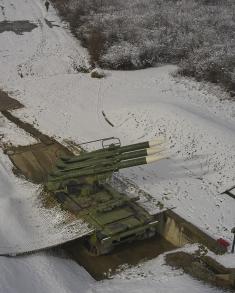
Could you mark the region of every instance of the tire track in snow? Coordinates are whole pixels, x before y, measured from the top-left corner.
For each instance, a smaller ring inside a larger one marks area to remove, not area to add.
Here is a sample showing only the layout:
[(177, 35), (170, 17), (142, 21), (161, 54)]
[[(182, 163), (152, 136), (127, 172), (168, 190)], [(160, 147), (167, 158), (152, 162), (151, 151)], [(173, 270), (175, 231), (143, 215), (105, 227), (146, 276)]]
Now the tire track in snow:
[[(44, 18), (43, 8), (38, 2), (34, 1), (33, 3), (30, 3), (31, 6), (40, 29), (41, 39), (34, 54), (31, 56), (24, 62), (18, 65), (17, 69), (19, 74), (22, 78), (26, 76), (38, 76), (43, 77), (54, 76), (58, 74), (68, 73), (74, 73), (78, 72), (81, 65), (86, 67), (85, 58), (81, 54), (77, 48), (76, 44), (72, 47), (72, 51), (70, 54), (67, 40), (71, 43), (70, 35), (69, 37), (67, 32), (62, 28), (59, 32), (52, 27), (48, 26), (48, 20)], [(36, 12), (36, 6), (38, 11)], [(49, 62), (52, 61), (52, 64)], [(56, 67), (54, 67), (56, 63)]]
[(38, 23), (38, 26), (40, 30), (40, 40), (37, 46), (35, 53), (31, 56), (24, 62), (18, 65), (17, 68), (18, 73), (21, 78), (31, 75), (32, 76), (34, 75), (32, 67), (33, 67), (33, 63), (43, 55), (43, 52), (46, 45), (46, 35), (43, 28), (43, 24), (41, 20), (39, 19), (37, 14), (35, 12), (34, 5), (35, 7), (35, 2), (29, 2), (25, 1), (31, 6), (31, 10), (34, 17), (36, 21), (34, 22)]
[[(36, 74), (33, 69), (33, 65), (38, 61), (44, 56), (46, 55), (44, 52), (46, 48), (48, 42), (47, 37), (47, 33), (45, 28), (46, 24), (41, 7), (37, 2), (33, 1), (33, 2), (34, 3), (30, 2), (31, 9), (32, 7), (31, 11), (34, 12), (35, 19), (38, 24), (38, 26), (40, 30), (40, 34), (41, 36), (39, 44), (37, 46), (35, 53), (31, 56), (24, 62), (18, 65), (17, 68), (18, 73), (22, 78), (26, 76), (35, 76)], [(35, 12), (35, 5), (36, 7), (37, 5), (40, 16), (36, 13)], [(53, 52), (54, 54), (52, 55), (56, 55), (59, 51), (58, 44), (57, 47), (57, 52)], [(54, 34), (56, 33), (53, 30)]]

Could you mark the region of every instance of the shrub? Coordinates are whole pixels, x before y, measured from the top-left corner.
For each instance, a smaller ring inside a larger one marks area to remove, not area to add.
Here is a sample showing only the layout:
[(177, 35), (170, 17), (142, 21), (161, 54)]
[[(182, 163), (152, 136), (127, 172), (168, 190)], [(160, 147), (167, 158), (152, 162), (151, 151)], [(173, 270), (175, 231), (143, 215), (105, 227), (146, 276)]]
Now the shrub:
[(91, 76), (92, 78), (96, 78), (100, 79), (105, 77), (105, 74), (101, 69), (95, 68), (91, 71)]
[(226, 48), (225, 46), (215, 46), (213, 47), (204, 47), (200, 49), (194, 51), (189, 55), (187, 59), (183, 60), (180, 64), (181, 69), (179, 71), (181, 74), (194, 77), (198, 80), (205, 80), (222, 85), (231, 92), (235, 92), (235, 47), (230, 47)]
[(72, 31), (89, 50), (92, 64), (96, 64), (104, 68), (121, 69), (135, 69), (153, 66), (159, 63), (170, 63), (179, 64), (181, 68), (180, 73), (195, 77), (199, 80), (206, 80), (219, 83), (229, 90), (234, 89), (234, 77), (235, 39), (234, 35), (235, 27), (235, 0), (229, 0), (117, 0), (52, 0), (64, 18), (70, 23)]

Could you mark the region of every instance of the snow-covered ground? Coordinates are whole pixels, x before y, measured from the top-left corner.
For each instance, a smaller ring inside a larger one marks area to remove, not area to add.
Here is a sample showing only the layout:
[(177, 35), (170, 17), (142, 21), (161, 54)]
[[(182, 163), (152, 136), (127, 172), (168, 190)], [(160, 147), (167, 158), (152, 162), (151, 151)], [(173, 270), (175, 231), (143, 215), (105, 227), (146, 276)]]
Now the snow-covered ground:
[(10, 258), (1, 257), (0, 274), (0, 293), (21, 293), (30, 292), (50, 293), (54, 292), (63, 293), (121, 293), (125, 292), (136, 293), (143, 293), (141, 292), (152, 293), (156, 292), (163, 293), (167, 292), (180, 293), (192, 292), (195, 293), (218, 293), (223, 291), (206, 285), (189, 277), (179, 270), (173, 270), (164, 264), (163, 254), (156, 260), (150, 261), (136, 267), (128, 268), (119, 274), (113, 279), (97, 282), (89, 276), (85, 270), (72, 261), (64, 258), (55, 256), (48, 253), (39, 253), (35, 255), (15, 258)]
[[(159, 136), (166, 136), (166, 146), (169, 159), (163, 160), (151, 166), (144, 166), (122, 171), (121, 174), (134, 181), (142, 188), (158, 199), (163, 200), (166, 205), (174, 205), (177, 212), (215, 237), (223, 237), (231, 239), (232, 235), (230, 231), (235, 222), (235, 201), (230, 196), (219, 194), (235, 184), (235, 124), (233, 114), (235, 108), (233, 103), (225, 101), (221, 102), (214, 96), (194, 88), (195, 84), (189, 81), (184, 83), (177, 82), (169, 75), (175, 68), (171, 66), (163, 67), (131, 72), (107, 72), (107, 77), (101, 81), (92, 79), (89, 75), (75, 74), (56, 76), (41, 80), (33, 78), (24, 79), (18, 89), (18, 99), (28, 107), (13, 112), (19, 117), (32, 122), (36, 117), (40, 129), (51, 135), (56, 135), (60, 141), (66, 138), (79, 142), (110, 136), (119, 136), (124, 144), (147, 140)], [(114, 126), (113, 128), (104, 120), (102, 110)]]
[(1, 211), (0, 216), (0, 239), (0, 255), (21, 253), (56, 245), (68, 241), (66, 240), (76, 239), (78, 235), (83, 235), (91, 230), (87, 226), (85, 223), (80, 220), (70, 219), (69, 214), (61, 210), (59, 205), (49, 209), (44, 208), (40, 199), (40, 193), (41, 189), (32, 184), (14, 176), (12, 172), (12, 165), (6, 154), (5, 156), (0, 149), (0, 207)]
[(36, 140), (24, 131), (11, 122), (9, 122), (0, 112), (0, 145), (9, 144), (11, 144), (15, 146), (20, 145), (27, 145), (32, 144), (37, 142)]
[[(231, 229), (235, 224), (235, 200), (220, 193), (235, 184), (235, 103), (223, 100), (225, 94), (218, 92), (216, 88), (207, 86), (203, 88), (195, 82), (173, 78), (171, 74), (176, 68), (169, 66), (129, 72), (108, 72), (105, 79), (99, 80), (90, 78), (89, 74), (77, 73), (77, 67), (87, 65), (86, 53), (79, 44), (63, 26), (52, 7), (47, 14), (41, 0), (0, 0), (0, 21), (30, 20), (38, 26), (30, 32), (26, 32), (21, 35), (10, 32), (0, 33), (0, 86), (25, 105), (25, 109), (15, 110), (14, 114), (29, 122), (37, 121), (41, 131), (55, 136), (60, 140), (71, 139), (78, 143), (87, 140), (110, 136), (119, 136), (124, 144), (147, 140), (160, 135), (166, 137), (167, 158), (156, 164), (124, 170), (120, 174), (132, 180), (166, 205), (175, 206), (177, 212), (215, 237), (223, 237), (231, 241)], [(215, 292), (217, 291), (163, 265), (163, 257), (159, 258), (132, 270), (128, 270), (111, 280), (96, 283), (81, 267), (70, 261), (46, 254), (46, 252), (25, 257), (15, 258), (1, 258), (0, 292), (140, 292)], [(35, 198), (36, 187), (15, 177), (11, 174), (9, 160), (1, 153), (0, 184), (1, 231), (5, 227), (3, 223), (11, 222), (17, 238), (23, 238), (25, 229), (29, 223), (17, 221), (17, 216), (30, 209), (19, 204), (21, 197)], [(113, 128), (105, 121), (102, 111), (113, 124)], [(1, 240), (12, 237), (5, 232)], [(14, 136), (8, 139), (15, 143), (19, 142)], [(11, 135), (8, 131), (4, 121), (5, 135)], [(19, 207), (16, 214), (13, 203)]]

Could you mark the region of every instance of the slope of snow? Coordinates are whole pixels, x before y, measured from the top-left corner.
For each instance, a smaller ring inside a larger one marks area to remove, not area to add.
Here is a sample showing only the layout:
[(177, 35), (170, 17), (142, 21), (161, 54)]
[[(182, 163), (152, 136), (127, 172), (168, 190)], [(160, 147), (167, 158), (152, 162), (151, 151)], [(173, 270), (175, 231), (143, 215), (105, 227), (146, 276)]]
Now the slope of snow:
[(17, 292), (18, 293), (32, 292), (39, 293), (49, 293), (53, 292), (62, 293), (109, 293), (114, 292), (118, 293), (127, 292), (133, 293), (140, 292), (152, 293), (157, 292), (163, 293), (167, 292), (182, 293), (192, 292), (193, 293), (218, 293), (223, 291), (206, 285), (185, 275), (182, 271), (172, 269), (164, 264), (163, 255), (156, 260), (150, 261), (136, 267), (128, 268), (124, 271), (120, 273), (112, 279), (98, 282), (91, 278), (86, 271), (71, 260), (56, 256), (49, 253), (41, 253), (28, 256), (12, 258), (1, 257), (0, 274), (0, 292), (9, 293)]
[(1, 150), (0, 155), (0, 207), (1, 211), (0, 216), (0, 255), (21, 253), (29, 251), (41, 249), (50, 246), (54, 246), (72, 239), (77, 238), (77, 235), (82, 235), (90, 232), (90, 230), (85, 223), (80, 220), (69, 219), (69, 216), (57, 206), (51, 209), (43, 208), (42, 204), (40, 201), (40, 189), (36, 186), (14, 176), (12, 172), (12, 166), (7, 156), (4, 155)]
[(34, 138), (21, 129), (20, 129), (14, 124), (10, 122), (0, 113), (0, 145), (5, 144), (11, 144), (15, 146), (20, 145), (27, 145), (32, 144), (38, 142)]
[(0, 274), (0, 293), (32, 293), (30, 292), (38, 293), (50, 293), (54, 292), (61, 293), (72, 293), (77, 292), (79, 293), (92, 292), (92, 287), (95, 282), (84, 269), (80, 267), (74, 262), (67, 259), (61, 258), (51, 255), (48, 253), (39, 253), (37, 254), (14, 258), (5, 257), (1, 257)]

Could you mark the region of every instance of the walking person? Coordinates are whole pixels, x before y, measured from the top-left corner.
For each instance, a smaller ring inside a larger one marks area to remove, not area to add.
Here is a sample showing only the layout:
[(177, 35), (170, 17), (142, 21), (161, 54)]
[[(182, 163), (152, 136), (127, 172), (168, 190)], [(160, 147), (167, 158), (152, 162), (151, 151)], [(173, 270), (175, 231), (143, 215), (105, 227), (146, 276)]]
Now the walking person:
[(45, 2), (45, 6), (48, 13), (50, 3), (48, 3), (50, 2), (46, 0)]
[(233, 227), (231, 231), (231, 234), (232, 232), (234, 237), (233, 238), (232, 248), (231, 253), (234, 253), (235, 247), (235, 227)]

